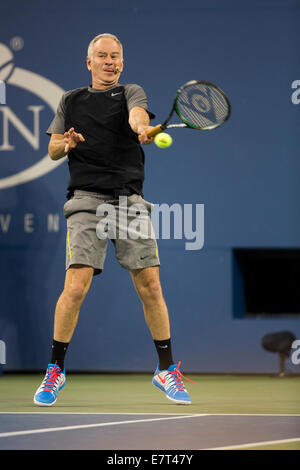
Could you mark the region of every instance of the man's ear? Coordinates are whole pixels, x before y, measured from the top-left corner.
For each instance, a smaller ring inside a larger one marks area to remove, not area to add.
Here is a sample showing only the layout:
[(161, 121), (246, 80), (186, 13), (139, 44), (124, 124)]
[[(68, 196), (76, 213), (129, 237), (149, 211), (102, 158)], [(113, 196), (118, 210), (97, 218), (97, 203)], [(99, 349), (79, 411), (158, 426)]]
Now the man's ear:
[(91, 64), (91, 59), (87, 56), (86, 62), (88, 70), (91, 71), (91, 67), (90, 62)]

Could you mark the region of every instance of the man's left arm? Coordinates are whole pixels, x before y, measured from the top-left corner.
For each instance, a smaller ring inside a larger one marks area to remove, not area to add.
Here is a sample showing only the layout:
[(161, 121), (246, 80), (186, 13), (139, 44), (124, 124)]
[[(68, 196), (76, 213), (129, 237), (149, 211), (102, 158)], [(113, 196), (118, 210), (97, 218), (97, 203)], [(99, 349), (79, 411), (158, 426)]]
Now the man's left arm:
[(129, 123), (133, 132), (139, 135), (140, 141), (143, 144), (149, 144), (153, 142), (154, 138), (149, 138), (146, 133), (154, 127), (149, 125), (150, 120), (148, 112), (145, 109), (138, 106), (134, 106), (130, 111), (129, 116)]

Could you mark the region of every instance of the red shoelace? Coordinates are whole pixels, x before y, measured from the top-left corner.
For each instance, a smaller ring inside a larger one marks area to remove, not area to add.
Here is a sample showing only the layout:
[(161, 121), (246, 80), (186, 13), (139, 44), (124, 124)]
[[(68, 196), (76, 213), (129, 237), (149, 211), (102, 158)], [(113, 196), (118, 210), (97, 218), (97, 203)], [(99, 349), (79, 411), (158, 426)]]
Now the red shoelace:
[(53, 370), (49, 370), (46, 377), (45, 382), (44, 391), (52, 392), (53, 391), (53, 387), (61, 370), (60, 369), (58, 366), (54, 365)]
[(193, 381), (184, 376), (179, 370), (179, 369), (181, 362), (182, 361), (180, 361), (177, 366), (174, 370), (169, 372), (173, 376), (176, 388), (179, 390), (184, 390), (184, 386), (182, 381), (182, 377), (183, 378), (188, 381), (194, 383), (197, 383)]

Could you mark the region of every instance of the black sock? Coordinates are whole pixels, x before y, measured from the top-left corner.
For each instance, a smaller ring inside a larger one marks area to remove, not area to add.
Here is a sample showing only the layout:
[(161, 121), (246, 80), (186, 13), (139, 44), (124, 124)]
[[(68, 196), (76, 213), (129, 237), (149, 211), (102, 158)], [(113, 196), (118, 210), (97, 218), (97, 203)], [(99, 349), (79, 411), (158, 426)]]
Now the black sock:
[(63, 372), (64, 368), (64, 360), (65, 356), (69, 343), (65, 343), (57, 341), (53, 339), (52, 348), (52, 352), (51, 363), (54, 364), (56, 363), (60, 368)]
[(170, 365), (174, 363), (173, 360), (172, 356), (171, 343), (171, 339), (167, 339), (165, 340), (154, 340), (154, 344), (155, 344), (159, 359), (159, 368), (160, 370), (164, 370), (168, 369)]

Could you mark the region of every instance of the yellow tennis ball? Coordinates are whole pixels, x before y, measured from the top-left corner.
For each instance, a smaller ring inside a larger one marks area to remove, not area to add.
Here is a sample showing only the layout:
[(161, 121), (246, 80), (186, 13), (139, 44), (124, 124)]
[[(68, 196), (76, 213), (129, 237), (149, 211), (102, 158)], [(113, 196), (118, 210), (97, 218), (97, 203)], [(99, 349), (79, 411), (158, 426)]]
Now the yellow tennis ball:
[(172, 143), (173, 139), (172, 138), (169, 134), (165, 133), (160, 133), (156, 135), (154, 141), (156, 145), (160, 148), (165, 148), (169, 147)]

